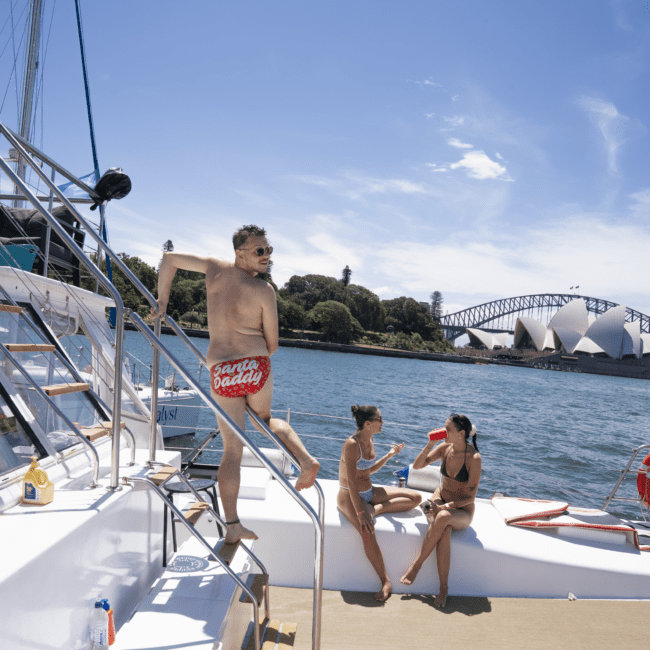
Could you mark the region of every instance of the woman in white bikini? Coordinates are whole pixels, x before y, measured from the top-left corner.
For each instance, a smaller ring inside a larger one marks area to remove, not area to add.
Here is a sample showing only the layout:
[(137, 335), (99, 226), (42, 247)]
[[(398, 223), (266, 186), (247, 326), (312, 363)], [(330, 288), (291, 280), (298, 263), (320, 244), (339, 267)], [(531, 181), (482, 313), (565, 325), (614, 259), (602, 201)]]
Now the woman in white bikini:
[(339, 484), (340, 488), (337, 499), (338, 507), (361, 535), (366, 555), (381, 581), (382, 589), (374, 596), (381, 603), (388, 598), (392, 590), (391, 583), (386, 571), (382, 554), (377, 542), (374, 529), (374, 517), (381, 514), (406, 511), (414, 508), (421, 502), (421, 496), (418, 492), (405, 488), (372, 486), (369, 475), (382, 468), (389, 459), (402, 451), (404, 444), (393, 444), (390, 451), (381, 458), (376, 458), (373, 436), (381, 432), (383, 420), (380, 411), (374, 406), (363, 406), (353, 405), (351, 409), (357, 425), (357, 432), (345, 441), (343, 447), (339, 470)]

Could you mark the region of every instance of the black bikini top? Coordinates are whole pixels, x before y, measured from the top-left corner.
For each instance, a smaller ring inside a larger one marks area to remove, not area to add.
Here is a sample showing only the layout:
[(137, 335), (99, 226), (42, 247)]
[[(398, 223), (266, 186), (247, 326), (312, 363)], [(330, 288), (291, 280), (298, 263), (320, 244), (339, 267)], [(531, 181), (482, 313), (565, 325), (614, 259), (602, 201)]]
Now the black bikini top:
[(443, 476), (447, 477), (459, 482), (467, 482), (469, 478), (469, 473), (466, 466), (465, 460), (465, 456), (467, 448), (467, 440), (464, 455), (463, 464), (459, 471), (455, 477), (450, 477), (446, 470), (446, 459), (451, 451), (451, 447), (447, 453), (441, 463), (440, 471)]

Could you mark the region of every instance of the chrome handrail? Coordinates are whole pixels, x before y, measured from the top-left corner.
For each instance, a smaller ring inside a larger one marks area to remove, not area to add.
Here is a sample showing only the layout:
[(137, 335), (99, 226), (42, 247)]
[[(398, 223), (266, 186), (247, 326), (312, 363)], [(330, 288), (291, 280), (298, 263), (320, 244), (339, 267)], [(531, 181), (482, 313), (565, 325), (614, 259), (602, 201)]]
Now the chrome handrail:
[[(95, 242), (144, 297), (153, 308), (157, 308), (157, 301), (144, 285), (98, 234), (63, 193), (47, 176), (36, 162), (26, 153), (25, 148), (94, 197), (99, 198), (96, 192), (0, 122), (0, 131), (20, 154), (24, 156), (27, 162), (50, 190), (75, 217)], [(116, 386), (121, 385), (123, 348), (124, 316), (124, 309), (121, 297), (114, 286), (88, 258), (56, 220), (42, 207), (37, 199), (0, 156), (0, 165), (38, 211), (42, 214), (73, 253), (102, 285), (116, 302), (115, 342), (116, 341), (114, 380)], [(119, 478), (114, 469), (119, 466), (119, 450), (112, 459), (111, 488), (116, 489)], [(152, 416), (151, 425), (150, 461), (155, 453), (155, 441), (157, 426), (156, 418)], [(114, 411), (120, 413), (121, 391), (114, 390)], [(158, 391), (152, 391), (151, 408), (152, 413), (157, 413)], [(157, 373), (157, 353), (154, 348), (153, 366)], [(157, 386), (158, 377), (155, 373), (153, 385)], [(119, 428), (116, 434), (119, 441)], [(161, 336), (158, 329), (157, 336)]]
[[(0, 156), (0, 166), (15, 185), (40, 213), (50, 225), (72, 253), (86, 268), (105, 289), (113, 299), (116, 307), (114, 384), (116, 388), (121, 386), (122, 380), (123, 339), (124, 327), (124, 308), (122, 298), (113, 284), (108, 281), (94, 263), (86, 257), (83, 251), (56, 219), (44, 208), (24, 182), (11, 168), (4, 159)], [(89, 231), (94, 233), (60, 191), (42, 171), (8, 129), (0, 122), (0, 131), (13, 145), (50, 189), (60, 197), (69, 209)], [(118, 490), (119, 475), (120, 431), (120, 418), (113, 417), (113, 427), (111, 463), (111, 479), (109, 489)], [(121, 414), (121, 390), (115, 389), (113, 395), (113, 413)]]
[[(173, 479), (180, 480), (196, 498), (199, 502), (207, 504), (205, 509), (226, 529), (226, 522), (213, 508), (210, 502), (205, 500), (191, 484), (191, 480), (181, 472), (177, 471), (176, 473), (172, 474), (162, 483), (160, 487)], [(259, 558), (245, 544), (241, 544), (241, 546), (254, 563), (258, 566), (263, 573), (268, 574), (266, 568)], [(154, 465), (167, 466), (165, 463), (154, 462)]]
[(643, 445), (633, 450), (634, 451), (631, 458), (624, 470), (623, 469), (617, 482), (604, 504), (602, 510), (606, 510), (612, 500), (637, 503), (642, 501), (641, 496), (635, 499), (623, 497), (616, 497), (615, 495), (623, 481), (629, 472), (629, 471), (639, 452), (645, 449), (650, 449), (650, 445)]
[[(196, 529), (183, 515), (182, 513), (164, 493), (161, 489), (165, 482), (164, 480), (160, 487), (154, 483), (150, 478), (142, 477), (131, 477), (125, 476), (121, 479), (124, 484), (137, 483), (143, 483), (154, 490), (154, 491), (170, 509), (173, 517), (175, 516), (204, 547), (235, 583), (248, 595), (253, 605), (254, 621), (255, 649), (260, 650), (259, 626), (257, 623), (259, 620), (259, 609), (255, 595), (252, 592), (236, 573), (224, 562)], [(175, 473), (168, 478), (176, 477)], [(163, 553), (166, 553), (166, 549), (163, 549)]]
[[(324, 500), (322, 490), (316, 481), (314, 485), (319, 496), (319, 508), (320, 518), (311, 506), (295, 489), (282, 473), (264, 455), (257, 446), (222, 408), (203, 388), (174, 356), (151, 331), (148, 326), (137, 313), (127, 308), (126, 312), (132, 322), (144, 335), (154, 347), (158, 347), (169, 362), (198, 393), (205, 403), (226, 423), (236, 436), (253, 454), (289, 494), (305, 511), (312, 520), (316, 533), (314, 601), (314, 613), (312, 635), (312, 644), (313, 650), (320, 650), (323, 559), (323, 550), (324, 532), (322, 524), (324, 513)], [(263, 422), (266, 434), (286, 453), (286, 449)], [(199, 352), (199, 359), (204, 357), (190, 341), (190, 348)], [(165, 317), (167, 322), (173, 323), (173, 319)], [(290, 453), (288, 458), (293, 458)], [(183, 332), (183, 338), (187, 338)]]

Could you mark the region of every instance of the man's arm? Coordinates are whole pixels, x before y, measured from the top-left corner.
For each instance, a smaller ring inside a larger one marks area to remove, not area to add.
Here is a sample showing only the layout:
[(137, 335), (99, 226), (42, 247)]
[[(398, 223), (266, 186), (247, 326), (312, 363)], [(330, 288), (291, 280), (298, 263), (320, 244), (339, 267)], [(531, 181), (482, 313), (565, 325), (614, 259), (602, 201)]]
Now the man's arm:
[(265, 290), (262, 306), (262, 319), (263, 335), (265, 339), (269, 355), (273, 355), (278, 348), (279, 331), (278, 326), (277, 303), (275, 292), (272, 286), (269, 284), (264, 288)]
[(152, 310), (151, 316), (156, 317), (166, 312), (172, 282), (178, 268), (185, 270), (206, 273), (210, 259), (188, 254), (169, 252), (164, 252), (159, 271), (158, 284), (158, 297), (157, 301), (158, 307), (157, 311)]

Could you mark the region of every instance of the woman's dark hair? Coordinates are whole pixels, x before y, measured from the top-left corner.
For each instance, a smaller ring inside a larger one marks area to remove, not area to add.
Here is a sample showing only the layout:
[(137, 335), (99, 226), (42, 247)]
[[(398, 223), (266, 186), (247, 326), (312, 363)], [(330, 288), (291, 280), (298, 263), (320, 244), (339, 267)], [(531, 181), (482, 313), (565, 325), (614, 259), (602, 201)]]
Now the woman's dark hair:
[(378, 409), (374, 406), (370, 405), (364, 405), (362, 406), (356, 405), (351, 406), (351, 411), (356, 422), (358, 430), (361, 430), (366, 422), (374, 418), (377, 414)]
[(467, 416), (455, 413), (451, 413), (450, 418), (457, 428), (465, 433), (466, 441), (471, 435), (473, 446), (479, 452), (476, 440), (477, 432), (475, 425), (474, 427)]

